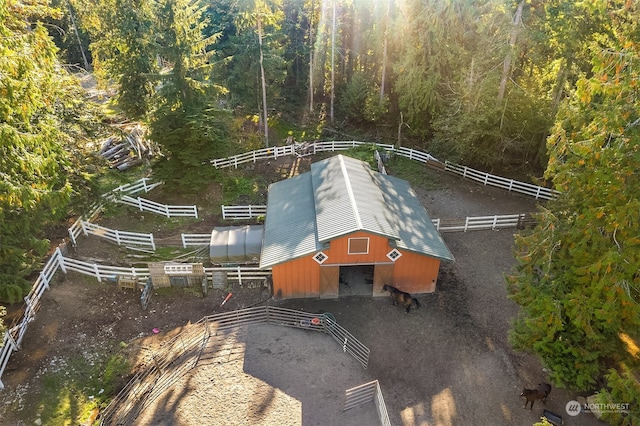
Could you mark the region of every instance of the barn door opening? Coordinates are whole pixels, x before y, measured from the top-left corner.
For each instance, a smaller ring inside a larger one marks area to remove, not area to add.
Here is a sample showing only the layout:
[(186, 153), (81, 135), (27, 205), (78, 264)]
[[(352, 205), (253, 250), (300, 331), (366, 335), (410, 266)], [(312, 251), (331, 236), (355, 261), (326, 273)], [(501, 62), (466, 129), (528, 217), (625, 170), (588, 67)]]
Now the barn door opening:
[(373, 292), (374, 265), (352, 265), (350, 266), (340, 266), (340, 275), (339, 296), (371, 296)]

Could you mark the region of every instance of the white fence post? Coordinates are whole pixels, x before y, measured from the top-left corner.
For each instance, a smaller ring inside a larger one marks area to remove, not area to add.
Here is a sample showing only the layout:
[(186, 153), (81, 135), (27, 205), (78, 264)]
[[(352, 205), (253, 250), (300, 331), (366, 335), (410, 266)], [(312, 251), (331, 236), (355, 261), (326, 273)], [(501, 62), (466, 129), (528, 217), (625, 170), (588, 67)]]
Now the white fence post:
[(100, 274), (99, 267), (98, 265), (94, 263), (93, 265), (94, 267), (94, 271), (96, 275), (97, 280), (100, 282), (102, 282), (101, 276)]

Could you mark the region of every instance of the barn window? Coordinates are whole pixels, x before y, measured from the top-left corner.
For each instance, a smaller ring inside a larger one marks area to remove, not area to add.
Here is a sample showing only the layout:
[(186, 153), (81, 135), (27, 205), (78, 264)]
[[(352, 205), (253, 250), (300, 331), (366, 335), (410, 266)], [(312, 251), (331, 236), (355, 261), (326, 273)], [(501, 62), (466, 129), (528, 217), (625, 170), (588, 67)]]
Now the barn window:
[(313, 256), (313, 259), (319, 264), (321, 264), (325, 262), (328, 258), (328, 256), (322, 252), (318, 252), (317, 254)]
[(349, 238), (348, 243), (348, 254), (367, 254), (369, 251), (369, 238)]
[(389, 259), (395, 262), (401, 255), (402, 257), (402, 253), (401, 253), (396, 249), (394, 249), (388, 253), (387, 256)]

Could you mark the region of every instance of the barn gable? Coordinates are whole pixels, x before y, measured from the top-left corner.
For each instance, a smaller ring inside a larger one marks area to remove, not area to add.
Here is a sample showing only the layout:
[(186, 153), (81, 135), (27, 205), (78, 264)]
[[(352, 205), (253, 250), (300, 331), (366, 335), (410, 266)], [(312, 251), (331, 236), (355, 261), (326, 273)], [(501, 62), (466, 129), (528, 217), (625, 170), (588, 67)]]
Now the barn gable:
[(311, 171), (290, 179), (272, 184), (269, 189), (264, 238), (260, 266), (270, 267), (320, 251), (332, 240), (355, 232), (362, 231), (387, 238), (391, 246), (443, 260), (454, 260), (452, 256), (414, 192), (406, 181), (372, 171), (365, 162), (339, 155), (312, 164)]

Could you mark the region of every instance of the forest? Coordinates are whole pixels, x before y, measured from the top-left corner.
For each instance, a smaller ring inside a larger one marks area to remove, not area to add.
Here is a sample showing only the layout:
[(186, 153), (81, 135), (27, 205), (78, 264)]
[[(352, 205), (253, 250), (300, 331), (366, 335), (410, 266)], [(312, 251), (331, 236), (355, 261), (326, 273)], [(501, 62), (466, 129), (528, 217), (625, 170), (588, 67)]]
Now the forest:
[[(439, 158), (553, 187), (562, 195), (539, 209), (537, 228), (516, 238), (518, 266), (506, 279), (511, 296), (522, 308), (510, 335), (515, 348), (537, 354), (549, 369), (556, 385), (579, 390), (599, 390), (606, 400), (631, 404), (631, 413), (607, 419), (616, 424), (640, 424), (640, 200), (640, 24), (638, 3), (631, 0), (378, 0), (216, 0), (6, 0), (0, 7), (0, 301), (14, 304), (24, 296), (51, 247), (47, 231), (94, 203), (107, 165), (96, 154), (104, 137), (126, 123), (141, 123), (162, 152), (152, 163), (154, 177), (184, 190), (196, 191), (214, 173), (205, 161), (259, 147), (283, 144), (288, 137), (297, 141), (339, 138), (367, 140), (421, 148)], [(102, 102), (89, 99), (79, 80), (90, 74), (100, 88), (114, 96)]]

